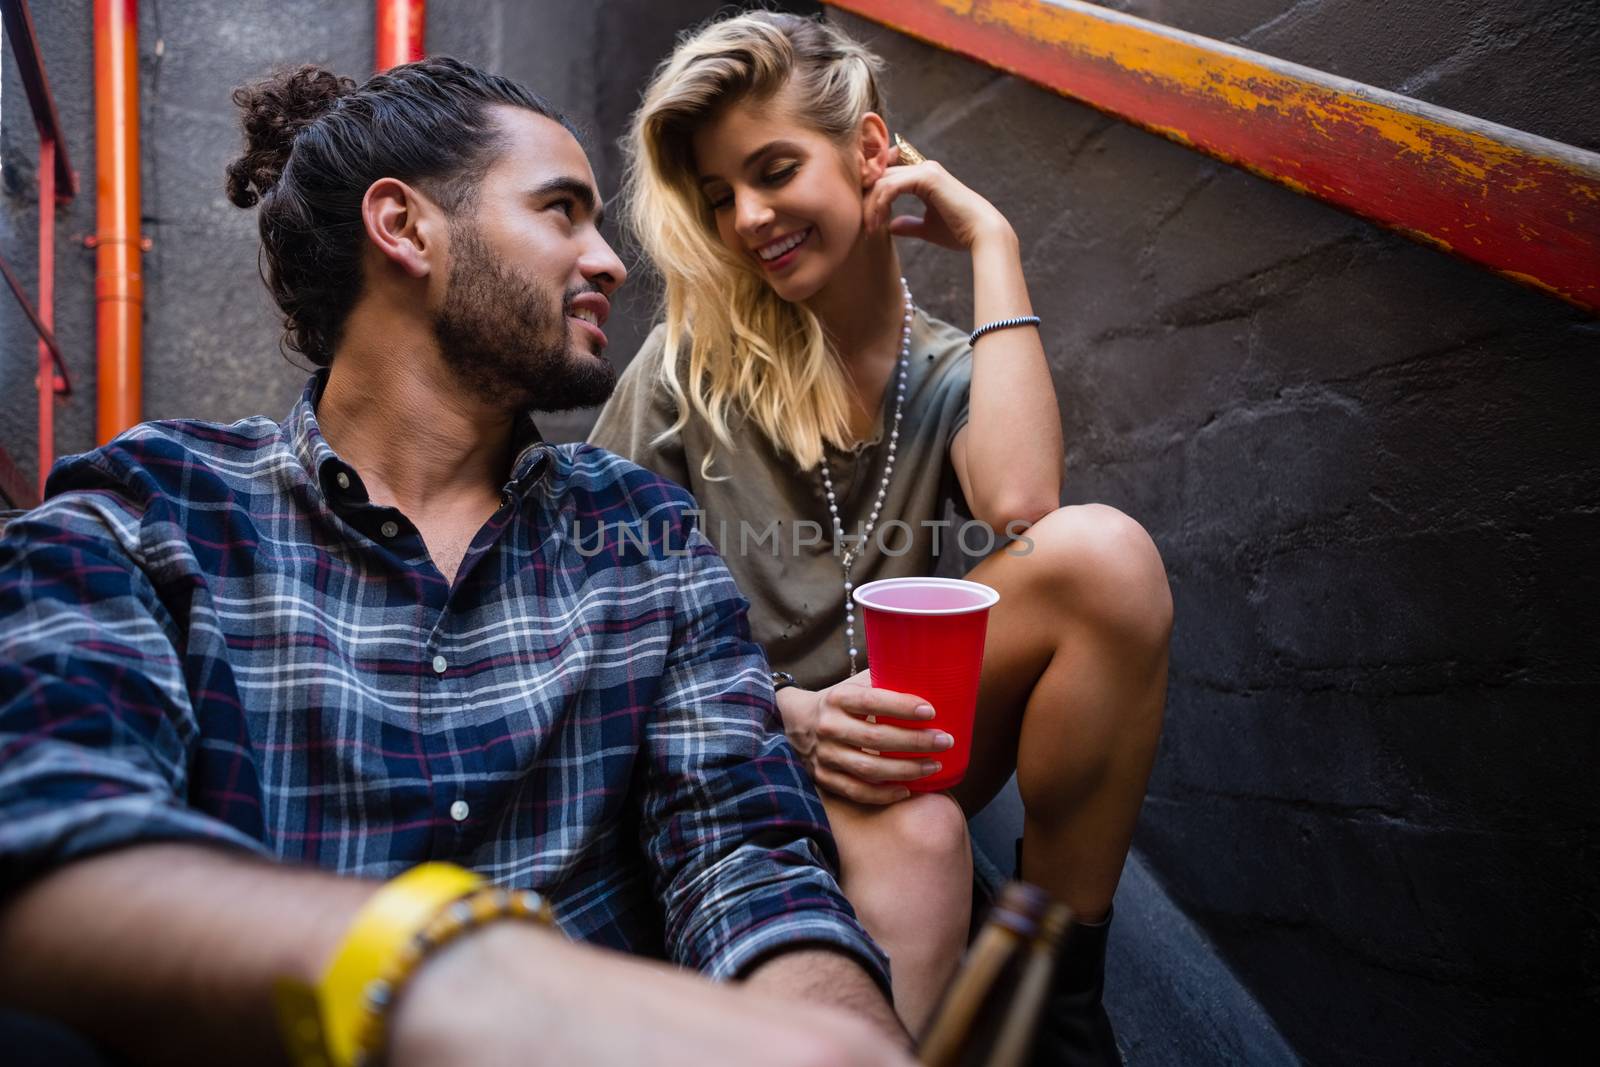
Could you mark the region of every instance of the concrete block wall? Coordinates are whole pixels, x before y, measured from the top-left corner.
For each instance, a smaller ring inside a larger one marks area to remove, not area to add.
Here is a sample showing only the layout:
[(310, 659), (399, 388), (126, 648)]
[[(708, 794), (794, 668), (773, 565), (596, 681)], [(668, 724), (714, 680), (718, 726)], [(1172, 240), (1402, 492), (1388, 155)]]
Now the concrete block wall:
[[(1198, 922), (1297, 1051), (1313, 1063), (1504, 1063), (1563, 1053), (1593, 1014), (1597, 964), (1597, 801), (1591, 778), (1600, 750), (1600, 601), (1599, 322), (1570, 308), (1026, 84), (850, 17), (842, 20), (888, 58), (894, 125), (1003, 208), (1019, 230), (1063, 409), (1068, 501), (1108, 501), (1144, 521), (1164, 553), (1175, 592), (1176, 624), (1167, 729), (1136, 844), (1170, 894)], [(1600, 7), (1557, 3), (1363, 3), (1334, 0), (1137, 0), (1108, 5), (1590, 149), (1600, 147), (1592, 100), (1600, 81)], [(957, 324), (970, 321), (969, 265), (940, 250), (907, 249), (918, 298)]]
[[(1540, 1058), (1586, 1028), (1599, 982), (1600, 805), (1590, 781), (1600, 749), (1596, 542), (1600, 539), (1600, 323), (1569, 308), (1030, 86), (849, 17), (835, 16), (889, 59), (893, 125), (1001, 206), (1018, 226), (1063, 405), (1068, 500), (1112, 502), (1145, 522), (1166, 556), (1178, 608), (1167, 731), (1138, 840), (1149, 871), (1203, 929), (1297, 1050), (1313, 1062), (1494, 1062)], [(146, 416), (227, 419), (288, 410), (305, 376), (277, 353), (277, 317), (256, 275), (254, 216), (225, 203), (221, 173), (239, 145), (228, 89), (275, 64), (313, 60), (360, 77), (373, 56), (370, 6), (295, 0), (144, 0), (140, 28), (146, 233)], [(1112, 6), (1598, 151), (1600, 6), (1544, 0), (1127, 0)], [(587, 124), (603, 192), (615, 191), (619, 160), (613, 144), (645, 75), (678, 30), (717, 9), (717, 3), (430, 2), (428, 44), (525, 79)], [(80, 390), (59, 409), (58, 454), (93, 446), (93, 257), (80, 242), (94, 227), (90, 0), (32, 4), (83, 193), (58, 220), (58, 328)], [(0, 246), (32, 286), (36, 139), (11, 62), (0, 99)], [(23, 318), (0, 296), (0, 441), (32, 476), (34, 340)], [(971, 321), (969, 266), (950, 253), (908, 245), (907, 267), (920, 302), (958, 325)], [(623, 364), (648, 326), (650, 287), (642, 270), (616, 311), (613, 357)], [(541, 421), (556, 440), (582, 436), (589, 414)]]

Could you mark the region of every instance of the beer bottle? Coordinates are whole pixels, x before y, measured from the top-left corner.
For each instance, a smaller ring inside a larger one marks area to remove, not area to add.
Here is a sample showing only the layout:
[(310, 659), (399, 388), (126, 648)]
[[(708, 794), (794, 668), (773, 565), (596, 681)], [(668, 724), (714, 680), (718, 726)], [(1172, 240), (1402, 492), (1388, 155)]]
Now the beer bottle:
[(927, 1067), (1026, 1067), (1047, 997), (1061, 940), (1071, 920), (1070, 910), (1037, 887), (1020, 881), (1005, 885), (919, 1044), (919, 1061)]

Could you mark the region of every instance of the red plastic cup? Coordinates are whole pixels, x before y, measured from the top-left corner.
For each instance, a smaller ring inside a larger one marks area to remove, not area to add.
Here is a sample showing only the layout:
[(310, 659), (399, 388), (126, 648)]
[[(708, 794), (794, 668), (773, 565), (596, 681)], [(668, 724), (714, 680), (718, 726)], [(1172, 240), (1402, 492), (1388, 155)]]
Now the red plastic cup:
[(881, 752), (884, 757), (940, 761), (941, 771), (903, 784), (913, 792), (934, 792), (951, 788), (963, 779), (969, 764), (989, 609), (999, 600), (999, 593), (987, 586), (966, 580), (938, 578), (898, 578), (873, 581), (854, 590), (853, 596), (862, 613), (872, 686), (920, 696), (935, 709), (934, 719), (915, 722), (896, 720), (894, 725), (943, 730), (955, 739), (952, 748), (936, 753)]

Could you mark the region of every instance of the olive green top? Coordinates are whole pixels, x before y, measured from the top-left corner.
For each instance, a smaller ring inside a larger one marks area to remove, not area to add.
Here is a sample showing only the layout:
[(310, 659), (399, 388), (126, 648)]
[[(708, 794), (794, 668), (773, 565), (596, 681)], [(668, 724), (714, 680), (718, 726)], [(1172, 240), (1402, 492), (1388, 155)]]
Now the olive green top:
[[(658, 325), (625, 371), (590, 435), (590, 440), (688, 488), (703, 510), (702, 529), (722, 553), (750, 607), (752, 635), (764, 647), (773, 669), (791, 672), (807, 688), (820, 688), (848, 676), (850, 662), (846, 642), (844, 577), (819, 470), (801, 471), (790, 457), (779, 455), (765, 435), (740, 415), (729, 416), (734, 448), (717, 447), (710, 479), (701, 474), (701, 461), (715, 439), (704, 420), (694, 415), (678, 436), (656, 445), (653, 440), (676, 420), (676, 406), (657, 376), (665, 330)], [(966, 334), (917, 310), (913, 322), (906, 396), (894, 469), (874, 535), (850, 575), (855, 586), (880, 578), (929, 575), (939, 552), (953, 552), (962, 522), (971, 517), (948, 458), (951, 442), (967, 420), (972, 357)], [(885, 424), (892, 422), (895, 387), (891, 377), (872, 438), (850, 450), (826, 449), (846, 539), (860, 536), (882, 483), (887, 451)], [(973, 529), (965, 540), (969, 551), (984, 549), (986, 534)], [(865, 638), (858, 617), (856, 637), (861, 667), (866, 665)], [(953, 524), (945, 518), (947, 502), (957, 509)]]

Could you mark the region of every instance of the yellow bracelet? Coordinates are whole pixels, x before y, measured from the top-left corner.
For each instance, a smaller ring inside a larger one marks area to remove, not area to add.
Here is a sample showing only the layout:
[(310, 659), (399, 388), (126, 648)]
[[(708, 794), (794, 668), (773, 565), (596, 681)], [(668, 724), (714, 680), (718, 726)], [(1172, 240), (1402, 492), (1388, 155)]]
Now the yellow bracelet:
[(467, 932), (501, 919), (510, 919), (553, 925), (554, 917), (549, 904), (540, 894), (532, 891), (515, 891), (492, 887), (480, 889), (449, 905), (422, 930), (406, 943), (378, 977), (367, 986), (362, 1004), (363, 1014), (357, 1028), (354, 1067), (363, 1067), (381, 1056), (386, 1045), (388, 1012), (425, 959), (444, 946)]
[(353, 1067), (356, 1060), (358, 1027), (364, 1013), (365, 988), (414, 935), (446, 907), (484, 884), (482, 877), (452, 864), (430, 863), (417, 866), (384, 885), (362, 906), (342, 939), (321, 981), (313, 988), (293, 979), (280, 979), (274, 990), (282, 1034), (294, 1061), (302, 1067)]
[(318, 988), (326, 1037), (333, 1064), (354, 1065), (359, 1049), (358, 1034), (365, 1011), (366, 988), (413, 935), (450, 904), (486, 883), (478, 874), (447, 863), (426, 863), (413, 868), (385, 885), (361, 909), (344, 936)]

